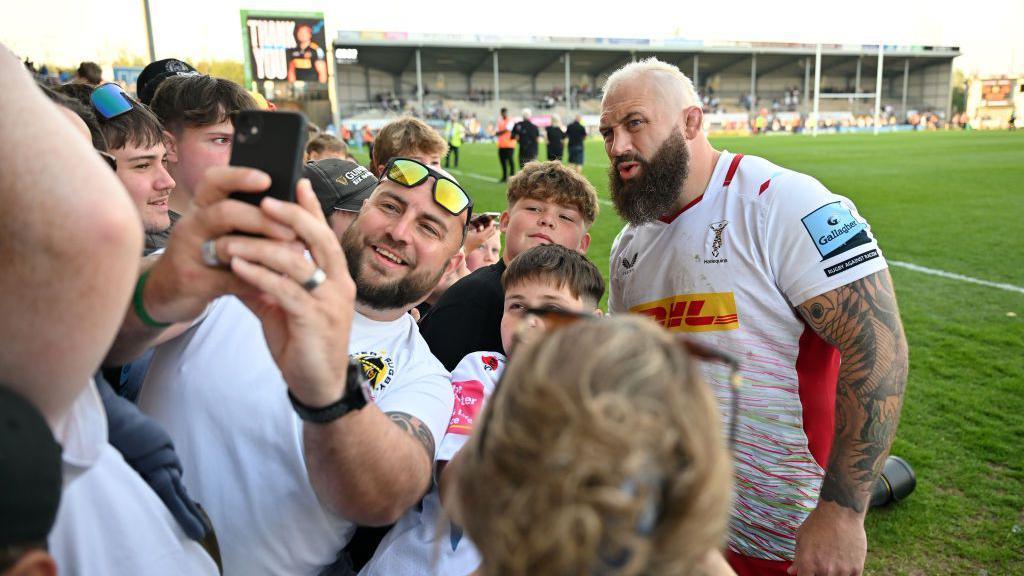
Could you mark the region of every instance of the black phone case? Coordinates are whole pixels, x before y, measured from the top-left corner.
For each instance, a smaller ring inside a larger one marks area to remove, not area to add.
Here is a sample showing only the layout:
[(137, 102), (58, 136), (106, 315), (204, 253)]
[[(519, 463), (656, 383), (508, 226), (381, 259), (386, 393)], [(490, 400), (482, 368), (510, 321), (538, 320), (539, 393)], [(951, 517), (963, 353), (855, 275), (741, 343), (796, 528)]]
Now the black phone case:
[(233, 193), (229, 197), (255, 205), (259, 204), (263, 197), (270, 196), (283, 201), (295, 202), (295, 188), (301, 173), (304, 145), (307, 130), (305, 116), (292, 112), (274, 112), (254, 110), (238, 112), (234, 119), (234, 135), (229, 165), (256, 168), (270, 175), (272, 183), (269, 189), (262, 193)]

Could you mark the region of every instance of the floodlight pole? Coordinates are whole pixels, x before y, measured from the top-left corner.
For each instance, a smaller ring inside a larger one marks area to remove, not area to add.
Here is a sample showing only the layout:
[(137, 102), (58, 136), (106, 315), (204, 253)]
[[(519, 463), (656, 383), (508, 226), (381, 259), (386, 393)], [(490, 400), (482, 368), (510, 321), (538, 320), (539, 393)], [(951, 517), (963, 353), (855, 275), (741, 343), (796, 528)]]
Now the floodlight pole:
[(144, 14), (148, 47), (149, 62), (156, 61), (154, 44), (151, 12), (149, 0), (143, 0)]
[(756, 114), (756, 85), (757, 63), (757, 54), (756, 53), (752, 54), (750, 81), (750, 100), (751, 112)]
[(812, 132), (812, 136), (816, 138), (818, 131), (819, 97), (820, 89), (821, 63), (821, 43), (816, 44), (815, 63), (814, 97), (813, 106), (813, 112), (812, 116), (813, 120)]
[(567, 111), (572, 109), (571, 80), (571, 73), (570, 52), (566, 50), (565, 55), (565, 99)]
[(884, 57), (884, 45), (880, 42), (879, 46), (877, 67), (876, 82), (875, 108), (874, 113), (874, 134), (877, 135), (880, 130), (880, 120), (881, 100)]
[(498, 105), (500, 101), (500, 88), (499, 65), (498, 52), (496, 49), (492, 51), (493, 59), (493, 68), (494, 90), (494, 99), (495, 105)]
[(907, 109), (907, 94), (908, 90), (909, 68), (909, 57), (904, 62), (903, 82), (902, 91), (901, 113), (904, 120), (906, 119)]
[(417, 85), (417, 97), (419, 109), (419, 112), (422, 116), (424, 113), (423, 90), (421, 60), (421, 51), (418, 47), (415, 52), (416, 75)]
[(693, 76), (692, 80), (695, 88), (698, 92), (700, 89), (699, 64), (699, 55), (695, 53), (693, 56)]

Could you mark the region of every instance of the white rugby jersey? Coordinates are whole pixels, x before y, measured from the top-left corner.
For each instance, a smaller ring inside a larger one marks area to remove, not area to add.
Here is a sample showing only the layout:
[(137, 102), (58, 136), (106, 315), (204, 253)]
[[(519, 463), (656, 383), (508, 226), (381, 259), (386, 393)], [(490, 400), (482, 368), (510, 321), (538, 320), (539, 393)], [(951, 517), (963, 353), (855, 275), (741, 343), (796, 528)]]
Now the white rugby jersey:
[[(730, 524), (730, 548), (743, 555), (771, 560), (793, 560), (796, 530), (815, 506), (834, 433), (835, 392), (840, 358), (837, 350), (813, 333), (794, 308), (807, 300), (888, 267), (868, 226), (848, 199), (831, 193), (818, 180), (754, 157), (722, 152), (706, 191), (677, 214), (642, 226), (626, 226), (616, 239), (611, 252), (609, 306), (612, 313), (635, 312), (650, 315), (671, 331), (682, 331), (740, 358), (743, 376), (735, 453), (737, 497)], [(706, 363), (702, 370), (714, 387), (727, 422), (730, 403), (726, 368)]]

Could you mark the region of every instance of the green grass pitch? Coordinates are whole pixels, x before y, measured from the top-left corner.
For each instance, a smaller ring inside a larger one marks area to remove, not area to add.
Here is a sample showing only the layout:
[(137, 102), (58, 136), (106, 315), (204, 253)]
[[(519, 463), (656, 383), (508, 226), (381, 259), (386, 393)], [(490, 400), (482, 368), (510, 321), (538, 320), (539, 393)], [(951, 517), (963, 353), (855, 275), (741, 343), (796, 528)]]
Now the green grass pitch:
[[(887, 508), (868, 513), (868, 574), (1024, 574), (1024, 294), (927, 274), (895, 266), (891, 267), (910, 348), (910, 370), (903, 414), (893, 453), (905, 457), (917, 472), (918, 488), (909, 499)], [(1024, 287), (1024, 133), (992, 132), (809, 136), (712, 139), (717, 148), (761, 156), (783, 166), (815, 176), (834, 192), (852, 199), (871, 226), (887, 258), (1002, 284)], [(477, 211), (500, 211), (506, 206), (495, 144), (467, 144), (461, 150), (460, 169), (454, 173), (474, 196)], [(608, 201), (607, 159), (600, 141), (590, 141), (586, 153), (585, 173), (602, 196), (601, 215), (593, 227), (589, 255), (607, 277), (609, 248), (622, 223)]]

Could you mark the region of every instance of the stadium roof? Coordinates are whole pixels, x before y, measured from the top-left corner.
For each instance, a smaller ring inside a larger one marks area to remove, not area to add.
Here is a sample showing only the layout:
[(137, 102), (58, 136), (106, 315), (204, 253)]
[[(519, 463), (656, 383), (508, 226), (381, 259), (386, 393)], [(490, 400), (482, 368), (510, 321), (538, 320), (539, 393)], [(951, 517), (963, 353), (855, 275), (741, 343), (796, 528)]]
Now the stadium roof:
[[(545, 71), (561, 70), (564, 66), (563, 53), (569, 52), (572, 72), (596, 75), (610, 72), (630, 60), (654, 56), (677, 65), (686, 72), (693, 68), (694, 56), (698, 57), (701, 77), (706, 78), (731, 69), (750, 71), (751, 54), (758, 54), (757, 75), (762, 76), (802, 61), (806, 57), (815, 55), (816, 45), (797, 43), (707, 42), (679, 38), (649, 39), (524, 36), (461, 35), (393, 32), (338, 31), (334, 44), (336, 48), (357, 48), (358, 64), (397, 74), (415, 67), (416, 50), (420, 48), (421, 70), (428, 71), (471, 73), (493, 69), (493, 51), (499, 51), (499, 67), (503, 73), (538, 74)], [(884, 45), (887, 67), (903, 69), (903, 60), (909, 60), (911, 71), (950, 60), (960, 54), (958, 47), (905, 45)], [(824, 71), (852, 74), (858, 57), (876, 57), (878, 52), (878, 44), (822, 44), (822, 55), (830, 60)]]

